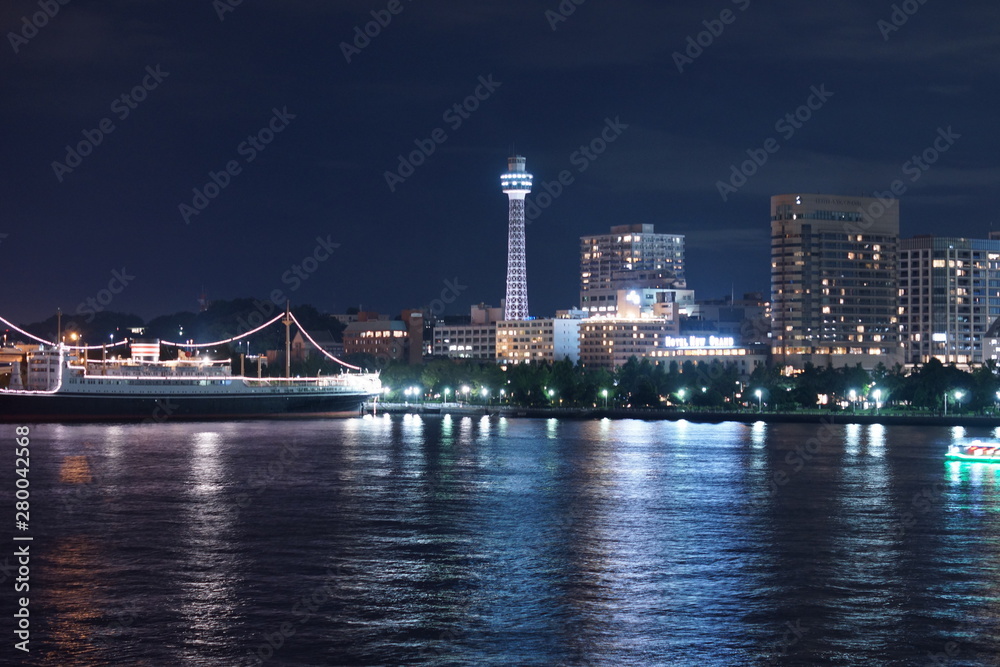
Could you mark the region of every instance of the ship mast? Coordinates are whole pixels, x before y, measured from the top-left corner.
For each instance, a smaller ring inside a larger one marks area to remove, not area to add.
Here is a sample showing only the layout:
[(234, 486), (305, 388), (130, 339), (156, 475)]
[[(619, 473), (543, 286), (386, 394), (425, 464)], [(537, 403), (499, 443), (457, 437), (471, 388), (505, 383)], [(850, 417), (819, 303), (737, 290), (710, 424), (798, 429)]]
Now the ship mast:
[(284, 319), (282, 320), (286, 329), (285, 352), (285, 362), (286, 378), (290, 378), (290, 326), (292, 321), (290, 315), (290, 303), (286, 300), (286, 311)]

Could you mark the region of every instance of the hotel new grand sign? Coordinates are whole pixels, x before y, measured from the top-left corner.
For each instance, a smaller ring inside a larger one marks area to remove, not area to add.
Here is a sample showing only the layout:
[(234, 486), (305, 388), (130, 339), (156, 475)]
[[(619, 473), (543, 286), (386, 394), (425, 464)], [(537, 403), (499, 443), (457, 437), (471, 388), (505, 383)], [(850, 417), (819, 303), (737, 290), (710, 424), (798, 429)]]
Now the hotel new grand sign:
[(734, 337), (704, 336), (690, 336), (674, 337), (668, 336), (664, 338), (664, 346), (671, 348), (699, 349), (704, 348), (716, 349), (721, 348), (731, 348), (735, 347), (735, 341)]

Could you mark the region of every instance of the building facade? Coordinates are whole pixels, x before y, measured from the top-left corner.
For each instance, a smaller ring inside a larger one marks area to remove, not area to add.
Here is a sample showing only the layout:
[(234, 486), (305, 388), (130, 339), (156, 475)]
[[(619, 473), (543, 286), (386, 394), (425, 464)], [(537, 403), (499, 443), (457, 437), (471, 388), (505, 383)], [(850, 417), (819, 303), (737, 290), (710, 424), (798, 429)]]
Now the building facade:
[[(295, 362), (303, 362), (315, 356), (324, 357), (306, 337), (299, 330), (291, 340), (290, 348), (291, 360)], [(312, 330), (308, 332), (311, 339), (324, 351), (338, 358), (344, 355), (344, 347), (342, 342), (336, 341), (328, 330)]]
[(580, 330), (583, 320), (570, 318), (551, 318), (530, 320), (506, 320), (496, 323), (496, 362), (503, 364), (562, 361), (567, 358), (575, 364), (580, 358)]
[(433, 351), (434, 357), (445, 357), (455, 359), (478, 359), (494, 361), (496, 357), (496, 323), (491, 324), (449, 325), (435, 326)]
[(652, 224), (612, 226), (610, 234), (585, 236), (580, 238), (580, 307), (592, 315), (618, 316), (619, 312), (618, 292), (645, 289), (683, 289), (686, 285), (684, 270), (684, 235), (655, 233)]
[(710, 365), (717, 362), (725, 366), (733, 366), (745, 382), (755, 369), (766, 364), (770, 355), (770, 348), (765, 344), (739, 344), (737, 339), (733, 336), (720, 335), (710, 336), (689, 336), (669, 337), (664, 340), (664, 345), (647, 356), (655, 363), (668, 365), (675, 361), (680, 367), (689, 360), (696, 365), (705, 364)]
[(579, 329), (580, 363), (587, 368), (602, 368), (611, 370), (626, 363), (630, 357), (635, 356), (640, 359), (652, 355), (657, 350), (661, 349), (666, 338), (676, 333), (675, 324), (664, 319), (646, 318), (637, 319), (605, 318), (584, 319)]
[(407, 323), (400, 321), (368, 321), (364, 322), (354, 322), (348, 325), (343, 334), (344, 355), (365, 354), (381, 360), (399, 360), (408, 358), (409, 351), (408, 328)]
[(805, 363), (840, 366), (861, 363), (864, 368), (871, 368), (881, 361), (888, 367), (902, 360), (898, 294), (899, 205), (897, 200), (825, 195), (792, 194), (771, 197), (771, 257), (772, 351), (775, 362), (787, 367), (802, 368)]
[(983, 363), (994, 354), (983, 345), (988, 333), (1000, 316), (1000, 240), (919, 236), (901, 241), (899, 268), (901, 330), (907, 363), (922, 364), (935, 357), (945, 364), (954, 363), (962, 365)]
[(443, 322), (436, 322), (434, 326), (432, 355), (439, 358), (496, 360), (496, 323), (504, 318), (503, 308), (497, 308), (481, 303), (470, 308), (469, 324), (447, 324)]

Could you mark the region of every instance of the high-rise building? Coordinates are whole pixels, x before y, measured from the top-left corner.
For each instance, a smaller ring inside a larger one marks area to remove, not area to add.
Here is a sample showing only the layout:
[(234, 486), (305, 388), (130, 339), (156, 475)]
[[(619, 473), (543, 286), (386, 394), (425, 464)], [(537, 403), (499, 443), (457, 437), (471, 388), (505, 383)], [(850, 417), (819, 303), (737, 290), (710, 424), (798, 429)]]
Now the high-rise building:
[(906, 362), (920, 364), (936, 358), (945, 363), (967, 364), (982, 363), (991, 357), (993, 353), (984, 350), (983, 340), (1000, 316), (1000, 240), (991, 235), (991, 239), (971, 239), (947, 237), (920, 236), (901, 241), (899, 271), (901, 330)]
[(525, 210), (525, 196), (530, 192), (532, 184), (532, 175), (526, 172), (526, 158), (519, 156), (513, 156), (508, 159), (508, 171), (501, 176), (501, 185), (509, 200), (508, 251), (505, 309), (505, 320), (524, 320), (528, 318), (528, 307), (526, 269)]
[(799, 369), (806, 363), (841, 366), (860, 363), (869, 369), (881, 361), (888, 367), (901, 360), (898, 284), (899, 215), (897, 200), (811, 194), (791, 194), (771, 197), (771, 234), (772, 352), (777, 363)]
[(592, 315), (617, 316), (619, 307), (618, 296), (619, 291), (659, 289), (682, 289), (686, 287), (684, 272), (684, 235), (655, 233), (653, 224), (612, 226), (610, 234), (581, 236), (580, 285), (580, 307)]

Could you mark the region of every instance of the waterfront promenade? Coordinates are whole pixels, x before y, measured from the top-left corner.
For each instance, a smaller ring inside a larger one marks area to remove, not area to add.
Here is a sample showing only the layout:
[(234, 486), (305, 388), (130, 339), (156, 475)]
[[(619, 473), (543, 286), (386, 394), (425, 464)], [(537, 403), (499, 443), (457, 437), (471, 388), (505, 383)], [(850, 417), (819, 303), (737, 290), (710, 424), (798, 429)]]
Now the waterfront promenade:
[(805, 410), (784, 412), (747, 410), (743, 411), (717, 411), (696, 409), (638, 408), (603, 407), (597, 408), (521, 407), (514, 406), (432, 402), (426, 403), (392, 403), (378, 402), (377, 406), (369, 401), (362, 409), (368, 414), (450, 414), (456, 416), (473, 416), (492, 415), (510, 417), (578, 419), (630, 419), (686, 421), (701, 423), (737, 422), (746, 423), (764, 422), (771, 423), (817, 423), (951, 426), (981, 427), (986, 428), (1000, 427), (1000, 415), (944, 414), (891, 411), (853, 413), (849, 411)]

